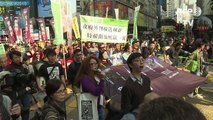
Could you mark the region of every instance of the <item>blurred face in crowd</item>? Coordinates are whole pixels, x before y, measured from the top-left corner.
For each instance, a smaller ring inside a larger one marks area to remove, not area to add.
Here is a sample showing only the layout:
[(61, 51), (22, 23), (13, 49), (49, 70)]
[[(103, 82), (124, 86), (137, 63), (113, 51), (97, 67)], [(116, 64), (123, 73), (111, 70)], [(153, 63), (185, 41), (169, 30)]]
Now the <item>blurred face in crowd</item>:
[(36, 58), (40, 58), (41, 57), (39, 52), (36, 52)]
[(119, 51), (120, 49), (120, 44), (116, 44), (115, 49)]
[(205, 47), (205, 44), (201, 46), (201, 51), (203, 51)]
[(102, 55), (103, 55), (103, 59), (106, 59), (104, 60), (108, 59), (108, 55), (106, 50)]
[(2, 68), (6, 68), (7, 64), (7, 58), (5, 57), (1, 57), (0, 60), (0, 64)]
[(59, 102), (64, 102), (66, 93), (66, 89), (63, 84), (62, 84), (58, 90), (52, 95), (52, 99), (53, 99)]
[(76, 53), (74, 58), (76, 62), (81, 62), (82, 60), (82, 52), (77, 52), (79, 53)]
[(132, 46), (129, 46), (128, 51), (127, 52), (131, 53), (132, 51)]
[(106, 50), (106, 48), (104, 44), (103, 43), (100, 47), (101, 50)]
[(208, 43), (206, 46), (205, 44), (205, 49), (208, 50), (210, 49), (210, 47)]
[(144, 60), (142, 56), (141, 57), (135, 58), (132, 62), (132, 64), (130, 64), (131, 69), (132, 67), (133, 72), (140, 73), (138, 72), (142, 72), (144, 65)]
[(91, 46), (93, 48), (97, 47), (96, 46), (96, 43), (92, 43)]
[(58, 46), (56, 46), (55, 50), (56, 54), (59, 54), (60, 50), (60, 47)]
[(27, 59), (27, 60), (23, 62), (27, 65), (31, 64), (30, 63), (30, 59)]
[(152, 42), (149, 46), (149, 47), (151, 50), (155, 49), (155, 44), (153, 43)]
[(12, 61), (16, 64), (20, 64), (21, 60), (21, 56), (16, 56), (18, 55), (13, 54), (13, 58)]
[(86, 47), (90, 48), (90, 43), (87, 43)]
[(181, 43), (180, 48), (181, 50), (183, 47), (183, 43)]
[(90, 66), (92, 71), (96, 71), (98, 68), (98, 63), (95, 59), (91, 59), (90, 62)]
[(139, 47), (140, 46), (140, 42), (138, 42), (140, 41), (136, 42), (136, 46)]
[(54, 64), (55, 63), (57, 58), (56, 55), (48, 55), (47, 57), (48, 59), (48, 61), (50, 64)]

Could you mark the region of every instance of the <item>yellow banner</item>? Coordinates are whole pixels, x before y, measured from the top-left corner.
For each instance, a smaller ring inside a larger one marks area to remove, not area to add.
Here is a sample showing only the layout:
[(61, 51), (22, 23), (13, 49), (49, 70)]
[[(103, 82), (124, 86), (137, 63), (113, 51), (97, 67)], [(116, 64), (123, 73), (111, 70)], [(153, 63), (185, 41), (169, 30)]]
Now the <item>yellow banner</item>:
[(77, 17), (76, 16), (72, 18), (72, 28), (73, 28), (76, 39), (79, 39), (80, 37), (79, 27), (78, 24)]
[(174, 32), (175, 31), (175, 27), (173, 26), (161, 26), (161, 32)]

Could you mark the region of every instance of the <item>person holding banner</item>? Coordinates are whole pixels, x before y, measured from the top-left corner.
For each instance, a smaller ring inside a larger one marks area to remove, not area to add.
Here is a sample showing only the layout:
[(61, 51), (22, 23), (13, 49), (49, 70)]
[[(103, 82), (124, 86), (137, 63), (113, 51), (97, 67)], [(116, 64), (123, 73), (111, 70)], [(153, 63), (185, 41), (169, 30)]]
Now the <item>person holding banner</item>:
[(121, 91), (121, 109), (124, 111), (121, 111), (125, 114), (131, 112), (136, 109), (139, 105), (139, 104), (143, 102), (144, 100), (145, 95), (151, 92), (150, 83), (150, 79), (146, 76), (141, 73), (144, 66), (144, 59), (140, 53), (133, 53), (128, 57), (127, 62), (127, 64), (131, 72), (131, 74), (129, 78), (126, 81)]
[[(187, 69), (193, 74), (198, 75), (196, 76), (201, 76), (202, 72), (202, 64), (205, 63), (203, 59), (203, 51), (205, 46), (206, 45), (201, 42), (200, 42), (198, 43), (197, 44), (197, 48), (191, 55), (187, 61), (185, 67)], [(202, 95), (198, 94), (198, 88), (196, 88), (195, 91), (190, 94), (187, 95), (192, 98), (195, 97), (202, 99), (203, 97)]]

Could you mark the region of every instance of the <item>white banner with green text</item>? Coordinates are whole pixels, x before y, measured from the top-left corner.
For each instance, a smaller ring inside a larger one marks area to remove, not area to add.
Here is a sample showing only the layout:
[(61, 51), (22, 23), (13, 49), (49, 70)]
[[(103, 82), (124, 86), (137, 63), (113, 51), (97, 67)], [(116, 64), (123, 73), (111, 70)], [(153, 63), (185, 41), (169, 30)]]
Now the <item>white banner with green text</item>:
[(81, 15), (80, 17), (81, 27), (81, 40), (84, 41), (98, 42), (111, 43), (126, 43), (127, 37), (128, 24), (128, 20), (118, 20), (109, 18), (93, 17), (89, 16), (85, 16)]

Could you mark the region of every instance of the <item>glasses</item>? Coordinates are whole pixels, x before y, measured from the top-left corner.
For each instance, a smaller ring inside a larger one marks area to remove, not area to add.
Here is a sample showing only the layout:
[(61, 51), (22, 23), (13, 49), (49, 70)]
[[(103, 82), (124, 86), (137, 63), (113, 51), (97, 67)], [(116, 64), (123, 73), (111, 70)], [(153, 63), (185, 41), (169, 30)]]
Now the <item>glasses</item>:
[(91, 66), (99, 64), (96, 62), (94, 63), (90, 63)]
[(60, 90), (54, 93), (58, 94), (61, 94), (66, 93), (66, 89), (62, 89), (64, 90)]

